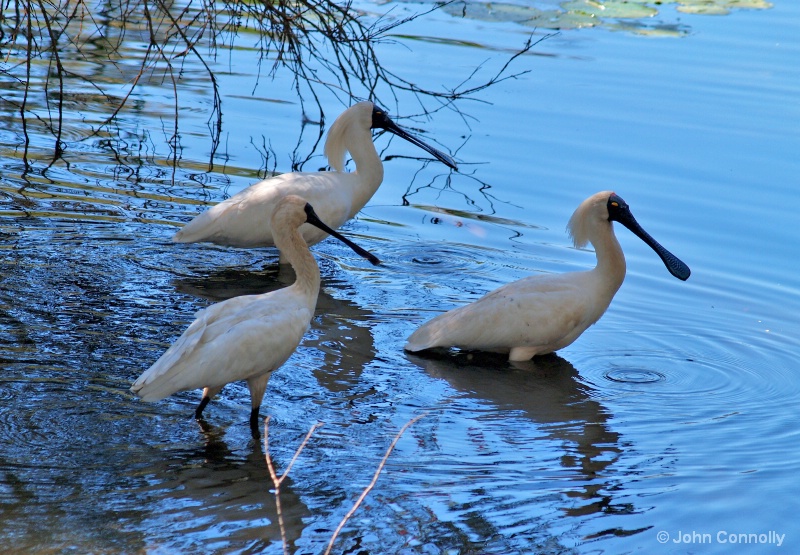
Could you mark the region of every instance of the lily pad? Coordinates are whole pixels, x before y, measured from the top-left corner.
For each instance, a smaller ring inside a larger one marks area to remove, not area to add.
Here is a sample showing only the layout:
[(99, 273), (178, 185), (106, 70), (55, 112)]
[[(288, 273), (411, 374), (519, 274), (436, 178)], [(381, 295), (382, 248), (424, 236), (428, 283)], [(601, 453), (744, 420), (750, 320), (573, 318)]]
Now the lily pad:
[(658, 15), (658, 5), (675, 4), (678, 11), (685, 13), (715, 15), (724, 15), (735, 9), (769, 9), (773, 5), (765, 0), (663, 0), (656, 2), (649, 0), (567, 0), (556, 5), (556, 0), (551, 0), (548, 7), (542, 8), (508, 2), (494, 2), (464, 0), (442, 6), (442, 10), (453, 16), (489, 22), (507, 22), (540, 29), (565, 30), (602, 26), (611, 30), (628, 32), (650, 36), (685, 36), (688, 32), (685, 27), (674, 24), (638, 24), (634, 21), (651, 20)]
[(771, 3), (764, 0), (679, 0), (678, 3), (677, 11), (684, 13), (711, 15), (726, 15), (733, 9), (768, 9), (772, 7)]
[(561, 4), (561, 7), (569, 13), (585, 14), (592, 17), (622, 19), (620, 18), (640, 19), (655, 16), (658, 12), (658, 10), (650, 6), (645, 2), (639, 2), (632, 0), (606, 0), (602, 2), (593, 0), (572, 0)]
[(483, 21), (496, 22), (505, 22), (524, 23), (533, 18), (539, 17), (542, 12), (536, 8), (507, 3), (483, 2), (458, 2), (444, 5), (441, 9), (452, 15)]
[(558, 30), (566, 30), (577, 29), (596, 26), (602, 23), (599, 19), (588, 14), (569, 12), (563, 12), (555, 10), (541, 11), (539, 16), (531, 19), (523, 23), (525, 26), (539, 28)]
[(451, 15), (484, 21), (499, 22), (511, 22), (530, 27), (549, 29), (572, 29), (596, 25), (596, 19), (589, 15), (568, 13), (555, 9), (544, 10), (532, 7), (509, 3), (483, 2), (461, 2), (445, 5), (442, 9)]
[(604, 25), (604, 28), (614, 31), (624, 32), (637, 35), (658, 38), (678, 38), (687, 36), (690, 32), (689, 28), (683, 25), (669, 24), (646, 25), (636, 21), (624, 20), (615, 22)]

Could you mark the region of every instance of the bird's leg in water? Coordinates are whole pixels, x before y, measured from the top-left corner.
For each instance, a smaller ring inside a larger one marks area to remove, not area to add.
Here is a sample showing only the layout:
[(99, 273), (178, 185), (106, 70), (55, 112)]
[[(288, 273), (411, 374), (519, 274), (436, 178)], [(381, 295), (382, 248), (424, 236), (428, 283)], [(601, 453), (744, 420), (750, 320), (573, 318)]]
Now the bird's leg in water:
[(222, 387), (207, 387), (204, 388), (202, 397), (200, 402), (195, 411), (195, 419), (200, 420), (202, 417), (202, 413), (205, 408), (214, 396), (218, 394), (221, 391)]
[(202, 419), (202, 413), (204, 409), (210, 401), (210, 397), (204, 395), (200, 402), (195, 411), (195, 419), (199, 420)]
[(259, 414), (260, 408), (271, 372), (268, 372), (262, 375), (256, 376), (247, 380), (248, 387), (251, 395), (251, 404), (250, 427), (254, 437), (260, 437), (259, 422)]
[(250, 425), (251, 431), (254, 437), (260, 437), (259, 419), (260, 405), (252, 408), (249, 421)]

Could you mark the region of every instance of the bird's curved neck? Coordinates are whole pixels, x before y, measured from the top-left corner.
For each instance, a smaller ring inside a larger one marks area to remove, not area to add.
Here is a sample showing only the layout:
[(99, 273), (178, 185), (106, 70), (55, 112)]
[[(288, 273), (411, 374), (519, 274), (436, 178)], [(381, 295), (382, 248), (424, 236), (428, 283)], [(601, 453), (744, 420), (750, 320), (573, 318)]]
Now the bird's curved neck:
[(382, 163), (374, 145), (371, 132), (368, 131), (364, 134), (363, 130), (359, 132), (351, 132), (348, 137), (348, 141), (347, 146), (356, 167), (356, 173), (359, 178), (359, 193), (366, 195), (365, 203), (373, 195), (380, 185), (383, 179), (384, 172)]
[(622, 249), (614, 233), (612, 223), (608, 221), (608, 225), (603, 228), (591, 242), (595, 249), (597, 264), (594, 270), (601, 277), (601, 281), (603, 289), (612, 296), (616, 293), (623, 281), (626, 273), (626, 263)]
[(315, 302), (319, 292), (320, 282), (319, 268), (305, 241), (297, 229), (293, 229), (288, 232), (280, 232), (275, 235), (275, 243), (280, 252), (281, 263), (288, 262), (292, 267), (296, 276), (296, 280), (292, 286), (300, 290)]

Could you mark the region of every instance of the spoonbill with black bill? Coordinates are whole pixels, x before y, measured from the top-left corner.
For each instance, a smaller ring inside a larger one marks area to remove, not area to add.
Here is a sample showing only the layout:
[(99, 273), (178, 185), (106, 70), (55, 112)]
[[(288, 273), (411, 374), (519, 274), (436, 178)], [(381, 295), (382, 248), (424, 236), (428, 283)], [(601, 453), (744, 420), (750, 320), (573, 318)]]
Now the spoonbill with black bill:
[(623, 252), (614, 232), (612, 222), (619, 222), (640, 238), (656, 252), (672, 275), (684, 281), (690, 277), (690, 268), (650, 236), (635, 219), (627, 203), (615, 193), (604, 190), (583, 201), (569, 220), (568, 228), (575, 246), (580, 248), (591, 242), (595, 249), (597, 264), (592, 270), (562, 274), (530, 276), (502, 286), (471, 303), (438, 315), (411, 334), (404, 348), (408, 351), (415, 352), (438, 347), (506, 353), (511, 361), (520, 361), (559, 350), (571, 344), (590, 326), (599, 320), (622, 284), (626, 273), (626, 264)]
[(210, 306), (198, 312), (194, 321), (164, 354), (136, 380), (130, 389), (145, 401), (158, 401), (179, 391), (203, 388), (202, 397), (194, 415), (199, 420), (207, 404), (227, 383), (246, 380), (251, 396), (250, 428), (258, 436), (259, 410), (270, 375), (292, 355), (308, 328), (314, 314), (320, 286), (319, 267), (299, 231), (300, 226), (307, 223), (337, 238), (374, 264), (380, 263), (377, 258), (323, 223), (309, 203), (295, 195), (288, 195), (278, 200), (272, 214), (271, 225), (276, 245), (294, 269), (296, 280), (291, 286), (262, 294), (235, 297)]
[[(412, 135), (393, 122), (384, 111), (371, 102), (358, 102), (346, 110), (335, 120), (328, 133), (324, 151), (333, 171), (285, 173), (256, 183), (198, 215), (175, 234), (171, 240), (180, 243), (209, 242), (221, 245), (246, 248), (275, 246), (274, 230), (265, 215), (269, 215), (280, 200), (290, 194), (300, 195), (315, 207), (321, 220), (335, 230), (355, 216), (376, 192), (384, 177), (383, 165), (372, 140), (371, 129), (383, 129), (421, 148), (452, 169), (458, 169), (453, 158)], [(317, 243), (326, 238), (328, 233), (309, 225), (301, 227), (301, 234), (309, 246)], [(355, 172), (345, 172), (345, 152), (350, 154), (355, 163)]]

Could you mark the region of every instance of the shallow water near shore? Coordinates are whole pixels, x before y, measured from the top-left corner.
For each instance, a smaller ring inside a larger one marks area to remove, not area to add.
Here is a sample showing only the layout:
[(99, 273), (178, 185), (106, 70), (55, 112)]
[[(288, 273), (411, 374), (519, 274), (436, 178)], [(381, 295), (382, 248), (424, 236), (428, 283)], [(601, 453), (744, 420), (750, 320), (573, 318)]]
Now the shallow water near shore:
[[(384, 261), (376, 268), (333, 240), (312, 247), (323, 277), (316, 315), (300, 349), (271, 377), (261, 414), (270, 417), (269, 452), (281, 472), (310, 428), (320, 422), (281, 489), (281, 509), (290, 553), (322, 553), (335, 529), (370, 480), (399, 428), (423, 414), (400, 438), (374, 489), (338, 537), (334, 553), (763, 553), (800, 548), (796, 476), (800, 455), (797, 421), (800, 345), (796, 175), (800, 174), (800, 47), (796, 35), (800, 10), (793, 1), (761, 2), (607, 3), (614, 16), (591, 16), (591, 3), (453, 4), (396, 28), (394, 41), (381, 45), (383, 63), (408, 80), (453, 87), (483, 63), (478, 76), (491, 74), (531, 35), (544, 39), (509, 67), (517, 76), (476, 93), (477, 100), (400, 124), (457, 156), (461, 171), (452, 173), (402, 141), (376, 138), (386, 174), (379, 192), (344, 232)], [(65, 115), (64, 158), (46, 169), (54, 138), (35, 125), (27, 129), (29, 168), (24, 165), (19, 111), (5, 104), (0, 155), (0, 539), (10, 553), (283, 553), (283, 544), (263, 442), (250, 437), (248, 388), (232, 383), (206, 410), (204, 423), (192, 419), (200, 391), (181, 393), (155, 404), (141, 403), (127, 388), (184, 330), (197, 310), (224, 299), (290, 285), (292, 270), (278, 266), (276, 251), (172, 244), (169, 237), (191, 217), (258, 180), (272, 167), (287, 172), (298, 153), (309, 171), (324, 167), (318, 126), (306, 121), (289, 77), (258, 78), (257, 49), (241, 47), (219, 56), (224, 131), (210, 165), (209, 89), (201, 67), (185, 62), (180, 156), (163, 143), (171, 131), (170, 83), (147, 85), (135, 110), (122, 113), (114, 134), (86, 139), (106, 105), (80, 90)], [(626, 280), (604, 317), (564, 351), (519, 364), (491, 354), (441, 353), (423, 356), (403, 352), (406, 336), (430, 317), (526, 275), (584, 270), (595, 264), (592, 251), (572, 247), (564, 226), (581, 200), (600, 190), (616, 190), (645, 229), (693, 269), (688, 282), (673, 278), (650, 249), (620, 225), (616, 231), (629, 263)], [(423, 3), (358, 3), (367, 16), (403, 17), (433, 7)], [(419, 113), (411, 95), (388, 107), (393, 117)], [(332, 97), (323, 99), (328, 125), (344, 106)]]

